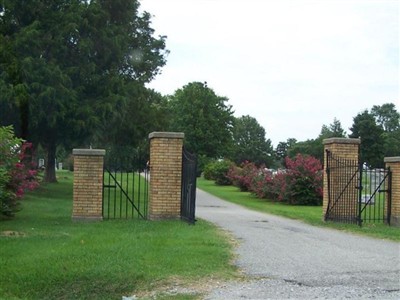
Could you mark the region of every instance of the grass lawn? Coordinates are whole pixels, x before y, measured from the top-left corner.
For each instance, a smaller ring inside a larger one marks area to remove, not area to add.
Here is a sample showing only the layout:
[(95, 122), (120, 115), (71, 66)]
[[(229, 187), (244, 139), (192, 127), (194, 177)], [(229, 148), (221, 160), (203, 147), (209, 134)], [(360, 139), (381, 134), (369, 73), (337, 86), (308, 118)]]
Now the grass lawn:
[[(214, 278), (220, 280), (236, 277), (236, 270), (231, 264), (231, 246), (227, 238), (221, 234), (210, 224), (200, 220), (194, 227), (180, 221), (163, 221), (155, 222), (136, 220), (117, 220), (89, 223), (76, 223), (71, 221), (72, 201), (72, 174), (68, 172), (58, 172), (59, 183), (44, 185), (34, 192), (27, 194), (22, 203), (22, 209), (13, 220), (0, 221), (0, 299), (120, 299), (124, 296), (144, 294), (148, 291), (160, 290), (164, 287), (178, 283), (184, 285), (191, 284)], [(163, 295), (157, 299), (196, 299), (199, 295)]]
[(231, 186), (218, 186), (212, 181), (206, 180), (203, 178), (197, 178), (197, 187), (222, 199), (259, 211), (269, 213), (286, 217), (303, 221), (312, 225), (328, 227), (352, 232), (360, 234), (365, 234), (374, 237), (400, 241), (400, 229), (382, 224), (365, 224), (361, 227), (354, 225), (326, 222), (322, 221), (322, 206), (293, 206), (282, 203), (269, 201), (265, 199), (259, 199), (250, 193), (248, 192), (241, 192), (237, 187)]

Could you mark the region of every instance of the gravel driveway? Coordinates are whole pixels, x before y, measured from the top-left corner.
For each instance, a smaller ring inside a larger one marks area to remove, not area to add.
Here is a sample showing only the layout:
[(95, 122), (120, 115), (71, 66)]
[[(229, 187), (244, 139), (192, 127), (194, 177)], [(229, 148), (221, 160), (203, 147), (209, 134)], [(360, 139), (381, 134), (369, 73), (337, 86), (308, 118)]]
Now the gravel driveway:
[(310, 226), (301, 222), (249, 210), (240, 206), (221, 200), (201, 190), (197, 190), (197, 198), (196, 217), (207, 220), (232, 233), (239, 243), (236, 249), (237, 257), (236, 263), (240, 268), (251, 280), (244, 282), (234, 282), (213, 290), (205, 299), (343, 299), (347, 298), (360, 299), (370, 298), (381, 299), (400, 299), (400, 243), (364, 237), (329, 229)]

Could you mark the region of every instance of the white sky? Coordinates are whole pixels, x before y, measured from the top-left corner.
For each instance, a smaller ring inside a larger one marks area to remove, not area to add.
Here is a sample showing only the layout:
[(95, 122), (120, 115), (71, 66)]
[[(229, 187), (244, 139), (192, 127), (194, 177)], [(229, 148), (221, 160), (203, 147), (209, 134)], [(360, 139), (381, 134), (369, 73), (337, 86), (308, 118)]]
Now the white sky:
[(235, 116), (251, 115), (266, 129), (266, 136), (275, 145), (293, 137), (300, 141), (317, 138), (323, 124), (330, 125), (336, 116), (348, 134), (354, 118), (360, 111), (390, 102), (396, 104), (396, 109), (400, 111), (399, 92), (399, 21), (400, 5), (398, 0), (375, 1), (367, 0), (291, 0), (141, 0), (142, 8), (153, 15), (152, 26), (158, 35), (167, 35), (166, 44), (170, 53), (163, 71), (148, 86), (164, 95), (171, 94), (188, 83), (194, 81), (207, 82), (217, 95), (227, 97), (235, 112)]

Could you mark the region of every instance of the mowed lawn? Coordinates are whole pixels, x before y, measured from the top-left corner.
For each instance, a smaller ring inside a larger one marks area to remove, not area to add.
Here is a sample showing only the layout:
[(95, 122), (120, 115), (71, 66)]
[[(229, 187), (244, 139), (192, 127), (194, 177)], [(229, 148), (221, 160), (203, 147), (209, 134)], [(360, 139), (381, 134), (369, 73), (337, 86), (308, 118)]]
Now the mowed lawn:
[[(156, 291), (163, 287), (176, 284), (188, 285), (206, 279), (224, 280), (236, 276), (236, 271), (231, 262), (232, 257), (230, 244), (227, 237), (223, 235), (213, 226), (203, 221), (198, 221), (194, 227), (180, 221), (161, 221), (155, 222), (139, 220), (117, 220), (89, 223), (76, 223), (71, 220), (73, 174), (68, 172), (62, 172), (58, 174), (59, 183), (44, 185), (37, 190), (28, 194), (22, 202), (22, 211), (18, 212), (13, 220), (0, 220), (0, 299), (120, 299), (124, 296), (144, 294), (148, 291)], [(199, 295), (161, 295), (157, 299), (197, 299)]]
[(340, 230), (348, 231), (353, 233), (362, 234), (378, 238), (400, 241), (400, 228), (386, 225), (384, 224), (367, 223), (362, 226), (329, 222), (324, 222), (322, 219), (322, 206), (293, 206), (278, 202), (274, 202), (266, 199), (260, 199), (248, 192), (241, 192), (238, 187), (230, 186), (219, 186), (214, 183), (214, 181), (206, 180), (203, 178), (198, 178), (197, 183), (197, 187), (207, 192), (220, 198), (243, 206), (258, 211), (277, 215), (302, 221), (312, 225), (328, 227)]

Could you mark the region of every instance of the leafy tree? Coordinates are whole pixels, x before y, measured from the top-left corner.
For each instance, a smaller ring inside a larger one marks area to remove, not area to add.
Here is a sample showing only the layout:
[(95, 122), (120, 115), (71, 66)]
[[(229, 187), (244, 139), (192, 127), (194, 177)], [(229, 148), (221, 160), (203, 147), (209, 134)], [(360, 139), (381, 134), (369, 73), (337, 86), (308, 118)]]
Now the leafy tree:
[(267, 165), (271, 165), (272, 159), (272, 154), (273, 150), (271, 145), (271, 141), (265, 137), (265, 129), (259, 124), (255, 118), (247, 115), (235, 119), (233, 129), (233, 144), (234, 142), (232, 158), (238, 164), (239, 164), (245, 161), (251, 161), (258, 165), (264, 164)]
[(351, 131), (350, 138), (360, 138), (361, 140), (360, 153), (361, 151), (361, 160), (369, 165), (373, 167), (380, 167), (383, 165), (384, 153), (384, 149), (382, 145), (384, 144), (383, 131), (382, 127), (377, 124), (373, 115), (366, 110), (357, 115), (353, 120), (353, 124), (350, 129)]
[(281, 161), (281, 164), (287, 155), (288, 157), (288, 150), (292, 147), (297, 143), (297, 140), (293, 138), (289, 138), (286, 142), (279, 142), (276, 148), (275, 153), (276, 157)]
[(315, 139), (310, 139), (306, 141), (299, 142), (290, 147), (288, 151), (289, 156), (293, 158), (298, 154), (308, 155), (316, 158), (323, 162), (323, 154), (324, 156), (323, 147), (323, 140), (328, 138), (337, 137), (345, 137), (346, 134), (341, 125), (340, 121), (334, 118), (333, 122), (329, 125), (323, 125), (320, 132), (319, 136)]
[[(106, 148), (106, 163), (116, 162), (121, 163), (123, 160), (126, 165), (129, 156), (129, 161), (136, 167), (138, 163), (145, 163), (149, 159), (148, 154), (148, 134), (153, 131), (166, 131), (168, 124), (166, 104), (165, 98), (155, 91), (146, 89), (133, 83), (131, 89), (128, 89), (125, 97), (121, 97), (118, 102), (107, 121), (100, 125), (93, 139), (93, 146)], [(136, 153), (138, 157), (133, 154)]]
[(139, 2), (135, 0), (94, 0), (90, 1), (68, 0), (38, 0), (4, 1), (5, 12), (0, 16), (0, 89), (5, 92), (0, 95), (1, 107), (8, 106), (14, 114), (17, 109), (20, 117), (19, 125), (21, 137), (41, 144), (47, 152), (47, 160), (45, 180), (55, 181), (54, 164), (57, 145), (64, 144), (70, 147), (84, 143), (99, 125), (111, 118), (118, 103), (127, 102), (132, 90), (151, 80), (165, 63), (164, 55), (165, 37), (153, 38), (154, 31), (150, 27), (150, 13), (138, 14)]
[(371, 114), (375, 117), (376, 122), (384, 131), (382, 138), (383, 138), (384, 142), (383, 146), (384, 150), (384, 157), (396, 156), (400, 156), (400, 115), (397, 111), (393, 103), (388, 103), (381, 106), (374, 105), (371, 110)]
[(184, 132), (185, 136), (185, 144), (188, 150), (200, 156), (212, 158), (220, 158), (227, 155), (232, 145), (232, 128), (234, 119), (231, 106), (226, 104), (229, 99), (217, 95), (206, 83), (196, 82), (192, 82), (177, 90), (170, 98), (168, 103), (170, 116), (171, 116), (170, 130)]
[(400, 129), (397, 129), (391, 132), (384, 132), (383, 135), (384, 142), (383, 146), (384, 150), (384, 155), (385, 157), (389, 157), (400, 156)]
[(147, 89), (141, 85), (134, 82), (121, 91), (120, 96), (115, 102), (115, 106), (111, 112), (107, 117), (107, 122), (103, 122), (98, 128), (93, 139), (93, 143), (102, 147), (111, 146), (132, 146), (137, 145), (140, 140), (147, 136), (150, 131), (166, 129), (167, 121), (162, 114), (163, 111), (166, 111), (165, 104), (162, 103), (163, 99), (161, 95), (151, 90)]
[(392, 132), (396, 130), (400, 129), (400, 113), (398, 113), (393, 103), (387, 103), (380, 106), (376, 105), (373, 106), (371, 110), (371, 114), (375, 117), (376, 121), (376, 123), (382, 127), (385, 132)]
[(318, 159), (321, 163), (323, 160), (323, 144), (321, 138), (316, 138), (318, 139), (311, 139), (304, 141), (297, 142), (296, 144), (289, 148), (288, 153), (288, 157), (292, 158), (296, 157), (299, 154), (311, 156)]

